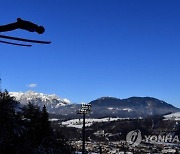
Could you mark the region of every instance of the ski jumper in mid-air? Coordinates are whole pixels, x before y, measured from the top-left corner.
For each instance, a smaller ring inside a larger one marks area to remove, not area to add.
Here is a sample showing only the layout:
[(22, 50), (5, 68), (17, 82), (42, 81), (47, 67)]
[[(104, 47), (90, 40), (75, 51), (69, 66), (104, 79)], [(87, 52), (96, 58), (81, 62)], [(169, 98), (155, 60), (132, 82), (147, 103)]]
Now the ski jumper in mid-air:
[[(41, 34), (45, 32), (45, 28), (42, 26), (38, 26), (38, 25), (33, 23), (29, 21), (23, 20), (21, 18), (17, 18), (17, 21), (16, 22), (4, 25), (1, 25), (0, 28), (0, 33), (3, 32), (12, 31), (18, 29), (26, 30), (27, 31), (31, 32), (35, 32), (39, 34)], [(3, 35), (0, 34), (0, 38), (13, 40), (26, 42), (37, 43), (45, 44), (49, 44), (52, 42), (48, 41), (43, 41), (27, 39), (16, 37), (9, 36)], [(30, 45), (17, 43), (5, 41), (4, 40), (0, 40), (1, 43), (4, 43), (13, 45), (28, 46), (32, 46)]]

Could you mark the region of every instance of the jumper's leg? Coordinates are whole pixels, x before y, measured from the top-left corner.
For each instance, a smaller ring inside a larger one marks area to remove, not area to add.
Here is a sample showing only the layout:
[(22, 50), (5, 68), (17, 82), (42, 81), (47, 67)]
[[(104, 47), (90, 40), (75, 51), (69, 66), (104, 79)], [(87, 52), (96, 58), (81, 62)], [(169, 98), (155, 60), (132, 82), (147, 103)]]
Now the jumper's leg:
[(13, 23), (9, 24), (0, 26), (0, 32), (4, 32), (11, 31), (18, 29), (18, 24), (16, 23)]

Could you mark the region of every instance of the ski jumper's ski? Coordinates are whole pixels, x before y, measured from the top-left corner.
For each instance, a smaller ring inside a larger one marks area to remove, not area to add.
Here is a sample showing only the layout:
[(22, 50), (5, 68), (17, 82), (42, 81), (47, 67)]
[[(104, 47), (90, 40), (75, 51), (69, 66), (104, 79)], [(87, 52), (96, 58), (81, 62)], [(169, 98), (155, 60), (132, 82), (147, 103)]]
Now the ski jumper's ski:
[(27, 39), (18, 37), (14, 37), (5, 35), (0, 35), (0, 39), (1, 38), (7, 39), (20, 41), (27, 42), (36, 43), (45, 44), (49, 44), (52, 42), (48, 41), (44, 41), (38, 40)]
[(31, 47), (33, 45), (27, 44), (16, 43), (5, 41), (0, 40), (0, 43), (3, 43), (13, 45), (22, 46)]

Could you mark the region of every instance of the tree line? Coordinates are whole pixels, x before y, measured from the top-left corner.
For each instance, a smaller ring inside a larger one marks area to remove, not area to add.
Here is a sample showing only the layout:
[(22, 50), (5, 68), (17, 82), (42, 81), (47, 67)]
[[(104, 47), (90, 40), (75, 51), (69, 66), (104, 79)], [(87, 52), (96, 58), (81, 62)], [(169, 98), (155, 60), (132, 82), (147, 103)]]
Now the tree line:
[(30, 154), (70, 154), (72, 150), (70, 146), (68, 145), (67, 141), (59, 130), (54, 130), (51, 126), (51, 124), (49, 120), (49, 116), (45, 106), (41, 109), (37, 106), (30, 103), (25, 106), (21, 106), (19, 102), (17, 102), (14, 98), (10, 96), (7, 90), (3, 92), (0, 91), (0, 154), (25, 154), (23, 153)]

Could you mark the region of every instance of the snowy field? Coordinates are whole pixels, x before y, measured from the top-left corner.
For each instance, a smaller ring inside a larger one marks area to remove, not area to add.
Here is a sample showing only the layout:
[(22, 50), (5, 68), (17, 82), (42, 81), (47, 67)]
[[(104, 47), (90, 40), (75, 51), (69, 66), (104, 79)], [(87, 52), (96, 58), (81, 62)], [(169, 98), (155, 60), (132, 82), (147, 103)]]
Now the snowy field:
[(175, 112), (177, 113), (168, 114), (170, 115), (165, 115), (164, 118), (168, 120), (173, 120), (180, 121), (180, 112)]
[[(63, 126), (72, 127), (78, 128), (82, 128), (83, 124), (83, 119), (74, 119), (70, 120), (63, 122), (62, 123)], [(86, 119), (85, 122), (85, 126), (87, 127), (92, 125), (93, 123), (98, 122), (103, 122), (116, 121), (124, 118), (103, 118), (101, 119)]]

